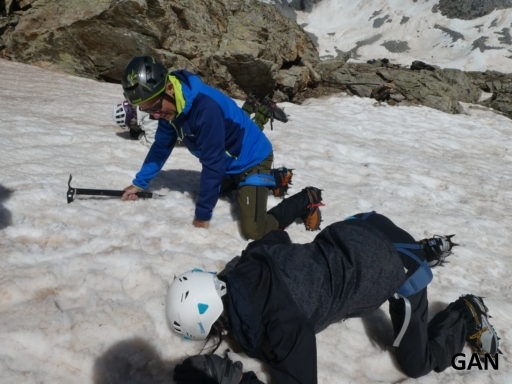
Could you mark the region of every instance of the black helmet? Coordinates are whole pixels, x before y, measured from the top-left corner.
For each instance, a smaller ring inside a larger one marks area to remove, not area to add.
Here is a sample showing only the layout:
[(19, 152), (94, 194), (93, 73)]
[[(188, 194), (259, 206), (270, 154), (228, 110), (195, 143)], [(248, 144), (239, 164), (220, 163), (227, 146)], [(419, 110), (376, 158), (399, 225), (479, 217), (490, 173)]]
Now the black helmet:
[(122, 79), (122, 85), (124, 92), (124, 97), (134, 105), (138, 105), (153, 98), (163, 92), (165, 88), (168, 71), (163, 64), (159, 62), (154, 58), (150, 56), (140, 56), (134, 58), (128, 63), (123, 72)]

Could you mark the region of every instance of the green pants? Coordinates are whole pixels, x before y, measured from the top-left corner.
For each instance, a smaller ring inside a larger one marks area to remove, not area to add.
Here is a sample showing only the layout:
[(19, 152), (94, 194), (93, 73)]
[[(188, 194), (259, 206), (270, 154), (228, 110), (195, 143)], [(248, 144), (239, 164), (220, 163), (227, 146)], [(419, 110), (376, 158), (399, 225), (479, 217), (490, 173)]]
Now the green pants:
[[(279, 225), (275, 217), (267, 213), (267, 204), (269, 192), (268, 187), (260, 186), (252, 186), (248, 185), (237, 188), (237, 200), (240, 211), (240, 222), (242, 235), (246, 238), (256, 240), (262, 237), (271, 230), (278, 229)], [(242, 175), (242, 179), (256, 173), (265, 173), (269, 174), (273, 163), (273, 153), (262, 162), (249, 170)]]

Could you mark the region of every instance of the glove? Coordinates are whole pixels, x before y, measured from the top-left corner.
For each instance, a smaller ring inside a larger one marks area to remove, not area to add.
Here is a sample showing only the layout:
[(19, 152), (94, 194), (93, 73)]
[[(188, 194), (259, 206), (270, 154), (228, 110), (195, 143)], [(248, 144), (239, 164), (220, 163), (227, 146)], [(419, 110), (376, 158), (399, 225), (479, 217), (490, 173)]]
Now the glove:
[(175, 367), (173, 378), (176, 384), (186, 384), (190, 383), (199, 384), (239, 384), (243, 373), (243, 366), (241, 362), (232, 362), (227, 356), (223, 358), (217, 355), (195, 355), (186, 359), (180, 364)]

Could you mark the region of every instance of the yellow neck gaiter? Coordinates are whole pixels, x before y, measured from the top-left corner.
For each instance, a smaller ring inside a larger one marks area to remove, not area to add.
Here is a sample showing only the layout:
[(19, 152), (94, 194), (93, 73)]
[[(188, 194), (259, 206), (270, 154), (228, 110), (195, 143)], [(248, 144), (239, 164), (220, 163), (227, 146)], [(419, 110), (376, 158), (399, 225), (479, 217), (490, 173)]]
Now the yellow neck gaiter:
[(177, 77), (173, 76), (174, 75), (169, 75), (168, 79), (171, 83), (173, 87), (174, 91), (174, 95), (176, 106), (177, 114), (180, 114), (184, 108), (186, 103), (185, 99), (183, 95), (182, 88), (181, 84)]

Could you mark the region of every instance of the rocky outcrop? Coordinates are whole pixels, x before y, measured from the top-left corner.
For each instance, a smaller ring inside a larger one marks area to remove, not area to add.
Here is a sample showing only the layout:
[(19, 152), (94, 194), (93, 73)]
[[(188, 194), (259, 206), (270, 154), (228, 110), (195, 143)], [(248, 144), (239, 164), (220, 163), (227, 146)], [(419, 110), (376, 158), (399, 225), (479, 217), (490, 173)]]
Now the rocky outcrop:
[(469, 72), (468, 75), (472, 80), (473, 84), (477, 85), (483, 92), (490, 94), (490, 97), (487, 98), (478, 103), (503, 113), (507, 117), (512, 118), (512, 75), (489, 71), (484, 73), (480, 72)]
[[(170, 68), (185, 68), (198, 73), (208, 82), (225, 90), (235, 96), (242, 97), (249, 91), (262, 96), (277, 89), (286, 94), (293, 94), (295, 88), (307, 87), (310, 80), (310, 68), (319, 59), (313, 44), (304, 31), (294, 22), (281, 15), (274, 7), (257, 1), (234, 0), (97, 0), (12, 0), (5, 4), (1, 25), (0, 55), (11, 59), (55, 68), (71, 73), (111, 81), (119, 81), (122, 70), (130, 58), (137, 55), (148, 54), (157, 56)], [(291, 78), (295, 84), (290, 87)]]
[[(512, 75), (493, 72), (477, 73), (437, 67), (417, 61), (406, 67), (392, 64), (386, 59), (373, 60), (363, 64), (350, 63), (350, 53), (340, 53), (337, 58), (321, 61), (314, 44), (305, 31), (292, 20), (283, 16), (276, 7), (253, 0), (113, 0), (11, 0), (0, 3), (0, 57), (38, 65), (82, 76), (119, 83), (123, 68), (132, 57), (143, 54), (155, 55), (171, 69), (184, 68), (197, 73), (208, 83), (237, 98), (245, 98), (249, 93), (259, 96), (271, 95), (275, 101), (301, 102), (305, 98), (343, 91), (356, 96), (369, 97), (392, 104), (404, 103), (424, 105), (450, 113), (462, 112), (461, 102), (481, 104), (496, 109), (512, 119)], [(447, 13), (450, 5), (471, 8), (470, 1), (451, 2), (444, 0), (439, 3)], [(313, 4), (315, 0), (307, 2), (294, 2), (296, 6)]]
[(442, 14), (449, 18), (453, 18), (466, 20), (470, 20), (484, 16), (490, 13), (496, 9), (504, 9), (512, 7), (512, 0), (440, 0), (435, 9), (439, 9)]
[(311, 97), (343, 90), (350, 94), (362, 97), (370, 97), (380, 101), (395, 105), (399, 103), (415, 105), (423, 105), (449, 113), (461, 113), (463, 109), (462, 103), (469, 103), (478, 104), (494, 109), (512, 119), (512, 75), (495, 72), (466, 72), (456, 69), (441, 68), (419, 61), (413, 61), (409, 67), (390, 64), (386, 59), (373, 60), (363, 64), (347, 63), (342, 58), (322, 62), (316, 67), (322, 78), (317, 88), (311, 88), (300, 97)]
[(386, 59), (372, 61), (366, 64), (347, 64), (328, 73), (326, 80), (332, 85), (344, 86), (349, 93), (363, 97), (372, 97), (380, 101), (386, 101), (392, 104), (402, 103), (419, 104), (442, 110), (449, 113), (458, 113), (463, 110), (459, 102), (477, 103), (482, 92), (477, 85), (473, 83), (470, 77), (460, 70), (436, 68), (430, 65), (416, 61), (408, 68), (390, 64)]

